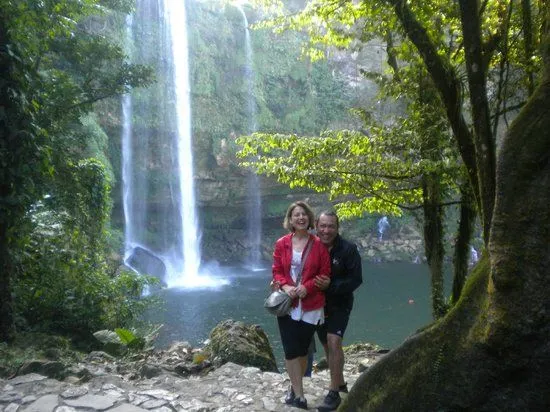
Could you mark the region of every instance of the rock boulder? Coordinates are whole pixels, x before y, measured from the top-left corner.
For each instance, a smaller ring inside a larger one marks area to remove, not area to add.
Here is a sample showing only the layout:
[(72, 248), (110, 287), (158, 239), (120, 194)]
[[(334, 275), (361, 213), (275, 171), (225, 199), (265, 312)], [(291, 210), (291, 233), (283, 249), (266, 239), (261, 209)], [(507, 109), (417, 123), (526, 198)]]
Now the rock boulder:
[(221, 322), (211, 331), (209, 341), (205, 349), (209, 353), (211, 361), (217, 367), (229, 362), (244, 366), (252, 366), (257, 367), (263, 371), (267, 371), (278, 372), (278, 370), (273, 352), (267, 336), (261, 327), (257, 325), (247, 325), (242, 322), (229, 319)]

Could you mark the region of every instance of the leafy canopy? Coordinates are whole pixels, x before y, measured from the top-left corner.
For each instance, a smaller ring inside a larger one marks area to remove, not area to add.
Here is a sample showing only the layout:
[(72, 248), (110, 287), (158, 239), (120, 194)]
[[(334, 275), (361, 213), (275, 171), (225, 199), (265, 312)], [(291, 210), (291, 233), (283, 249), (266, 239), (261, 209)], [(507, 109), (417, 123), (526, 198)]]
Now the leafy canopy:
[[(447, 75), (456, 80), (467, 93), (464, 42), (459, 8), (456, 2), (436, 0), (421, 2), (405, 2), (398, 0), (355, 2), (332, 0), (311, 0), (302, 9), (296, 10), (280, 2), (258, 1), (268, 7), (277, 8), (278, 17), (259, 23), (259, 27), (269, 27), (278, 32), (292, 30), (308, 33), (308, 42), (305, 51), (312, 58), (322, 58), (335, 47), (350, 51), (359, 50), (373, 40), (387, 44), (388, 60), (387, 70), (379, 73), (362, 72), (365, 77), (376, 82), (380, 88), (380, 98), (398, 102), (404, 109), (384, 118), (376, 113), (375, 108), (366, 107), (357, 109), (364, 123), (362, 132), (327, 131), (319, 137), (305, 137), (259, 134), (239, 139), (244, 148), (239, 155), (248, 159), (243, 165), (255, 167), (260, 173), (272, 174), (290, 185), (308, 186), (320, 191), (327, 191), (333, 199), (341, 195), (343, 213), (357, 215), (364, 211), (372, 212), (397, 213), (399, 207), (408, 208), (419, 201), (419, 176), (436, 174), (447, 197), (454, 197), (458, 185), (467, 178), (448, 116), (444, 111), (444, 98), (438, 94), (432, 82), (446, 80), (430, 78), (425, 62), (437, 58), (442, 63)], [(498, 123), (522, 103), (530, 77), (541, 63), (536, 53), (526, 54), (527, 30), (522, 16), (527, 12), (510, 3), (489, 0), (482, 3), (481, 14), (482, 39), (484, 43), (487, 80), (493, 91), (488, 95), (492, 114), (492, 128), (496, 132)], [(431, 46), (421, 50), (409, 39), (411, 27), (402, 25), (411, 15), (419, 25), (414, 30), (424, 31)], [(540, 23), (539, 7), (535, 1), (533, 27)], [(537, 44), (537, 40), (532, 38), (531, 51)], [(400, 13), (408, 13), (405, 19), (398, 19)], [(436, 52), (434, 56), (424, 54), (432, 51)]]

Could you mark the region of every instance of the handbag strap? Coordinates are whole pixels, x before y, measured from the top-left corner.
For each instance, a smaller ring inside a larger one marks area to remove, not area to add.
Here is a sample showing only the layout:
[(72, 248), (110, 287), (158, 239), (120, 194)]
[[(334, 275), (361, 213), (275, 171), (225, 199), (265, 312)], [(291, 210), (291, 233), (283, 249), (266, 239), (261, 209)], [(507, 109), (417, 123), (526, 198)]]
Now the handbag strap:
[(306, 246), (306, 250), (305, 250), (303, 255), (302, 256), (301, 262), (297, 272), (296, 285), (299, 285), (301, 281), (301, 276), (304, 265), (307, 258), (311, 249), (313, 242), (310, 237)]

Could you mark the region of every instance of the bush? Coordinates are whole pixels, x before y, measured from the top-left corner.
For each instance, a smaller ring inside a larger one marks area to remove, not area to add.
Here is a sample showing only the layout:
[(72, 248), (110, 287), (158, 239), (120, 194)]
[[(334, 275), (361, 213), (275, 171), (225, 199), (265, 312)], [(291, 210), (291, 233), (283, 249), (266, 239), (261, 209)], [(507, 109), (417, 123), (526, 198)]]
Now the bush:
[(87, 338), (97, 330), (129, 326), (151, 303), (151, 299), (142, 297), (144, 289), (157, 280), (136, 274), (130, 271), (109, 266), (106, 228), (110, 211), (109, 184), (101, 163), (91, 158), (74, 165), (69, 165), (64, 172), (65, 186), (35, 204), (29, 214), (34, 228), (30, 233), (24, 252), (20, 258), (21, 275), (15, 280), (14, 289), (16, 314), (20, 328), (62, 333)]

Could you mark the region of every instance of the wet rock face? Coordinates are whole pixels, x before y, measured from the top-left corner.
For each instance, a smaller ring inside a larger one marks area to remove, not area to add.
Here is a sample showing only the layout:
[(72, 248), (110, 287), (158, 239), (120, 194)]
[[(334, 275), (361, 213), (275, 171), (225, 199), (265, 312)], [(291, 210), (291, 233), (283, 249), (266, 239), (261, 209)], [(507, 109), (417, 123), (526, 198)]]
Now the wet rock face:
[(257, 325), (247, 325), (242, 322), (230, 320), (221, 321), (213, 330), (210, 335), (210, 340), (205, 350), (210, 354), (210, 358), (214, 366), (219, 366), (228, 362), (232, 362), (239, 365), (257, 367), (263, 371), (279, 372), (278, 371), (274, 355), (265, 332)]

